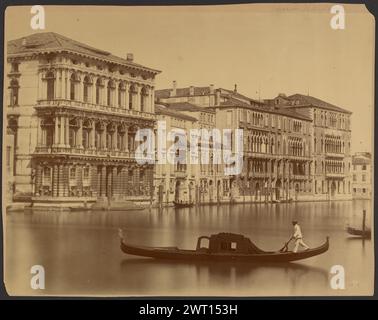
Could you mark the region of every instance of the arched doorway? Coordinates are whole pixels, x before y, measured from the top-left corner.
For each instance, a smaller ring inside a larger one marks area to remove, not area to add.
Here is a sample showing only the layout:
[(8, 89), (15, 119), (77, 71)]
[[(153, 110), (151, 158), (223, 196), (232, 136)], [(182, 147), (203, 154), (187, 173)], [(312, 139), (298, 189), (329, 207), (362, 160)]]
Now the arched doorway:
[(297, 182), (295, 185), (295, 200), (298, 200), (298, 194), (300, 190), (299, 184)]
[(221, 201), (220, 200), (221, 190), (221, 182), (219, 179), (217, 182), (217, 202)]
[(255, 186), (255, 200), (258, 200), (259, 199), (260, 191), (260, 187), (259, 183), (256, 183)]
[(179, 202), (180, 198), (180, 181), (176, 181), (175, 188), (175, 202)]
[(193, 196), (194, 190), (194, 184), (192, 180), (189, 184), (189, 202), (192, 203), (194, 202), (194, 194)]
[(282, 183), (281, 179), (278, 179), (275, 185), (275, 190), (276, 200), (280, 200), (281, 199), (281, 195)]
[(335, 181), (332, 181), (331, 186), (331, 196), (333, 197), (335, 194), (336, 189), (336, 185)]

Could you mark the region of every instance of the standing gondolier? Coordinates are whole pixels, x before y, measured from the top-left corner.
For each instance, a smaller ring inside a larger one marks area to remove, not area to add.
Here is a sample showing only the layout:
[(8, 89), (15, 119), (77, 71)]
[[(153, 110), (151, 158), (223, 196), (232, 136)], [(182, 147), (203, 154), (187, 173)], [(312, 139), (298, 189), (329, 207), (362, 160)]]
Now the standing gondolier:
[(300, 245), (306, 249), (307, 251), (309, 248), (303, 241), (303, 237), (300, 226), (299, 226), (298, 222), (294, 220), (292, 223), (294, 227), (294, 232), (292, 238), (293, 239), (295, 240), (295, 246), (293, 250), (293, 252), (297, 252)]

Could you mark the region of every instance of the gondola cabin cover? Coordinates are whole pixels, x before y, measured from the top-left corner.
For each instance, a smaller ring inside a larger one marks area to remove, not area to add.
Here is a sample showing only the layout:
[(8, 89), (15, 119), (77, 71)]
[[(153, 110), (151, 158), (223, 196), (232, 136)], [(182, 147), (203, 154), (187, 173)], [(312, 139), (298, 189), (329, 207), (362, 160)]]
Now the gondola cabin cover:
[[(250, 239), (243, 236), (244, 235), (229, 233), (221, 233), (215, 234), (209, 237), (205, 236), (198, 238), (197, 246), (196, 250), (211, 253), (231, 253), (250, 254), (263, 253), (264, 251), (260, 249), (252, 243)], [(205, 242), (208, 242), (208, 247), (204, 246)]]

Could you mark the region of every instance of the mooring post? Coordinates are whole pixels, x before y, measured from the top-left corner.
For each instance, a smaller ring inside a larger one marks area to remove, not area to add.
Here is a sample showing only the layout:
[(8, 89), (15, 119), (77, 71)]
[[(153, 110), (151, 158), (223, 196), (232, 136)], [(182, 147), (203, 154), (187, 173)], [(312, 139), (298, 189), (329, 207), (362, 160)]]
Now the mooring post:
[(365, 232), (365, 228), (366, 214), (366, 210), (363, 210), (363, 214), (362, 227), (362, 231), (364, 235)]

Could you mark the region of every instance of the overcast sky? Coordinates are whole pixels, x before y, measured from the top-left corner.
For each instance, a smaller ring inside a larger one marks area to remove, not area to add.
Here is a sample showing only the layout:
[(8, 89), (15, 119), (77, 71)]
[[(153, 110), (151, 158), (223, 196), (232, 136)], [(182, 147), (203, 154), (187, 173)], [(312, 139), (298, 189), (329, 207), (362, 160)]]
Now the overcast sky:
[[(259, 5), (176, 7), (121, 7), (45, 6), (46, 16), (46, 31), (52, 31), (123, 57), (129, 52), (134, 53), (134, 61), (162, 71), (155, 81), (157, 89), (171, 87), (173, 79), (177, 81), (178, 87), (189, 86), (206, 86), (210, 84), (231, 89), (237, 84), (238, 91), (253, 98), (271, 98), (280, 93), (292, 94), (297, 93), (309, 94), (352, 111), (352, 151), (371, 151), (373, 130), (374, 19), (363, 6), (345, 5), (345, 30), (333, 30), (330, 26), (331, 15), (329, 4), (319, 5)], [(8, 7), (6, 11), (5, 40), (15, 39), (36, 32), (30, 28), (30, 7)]]

